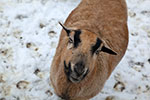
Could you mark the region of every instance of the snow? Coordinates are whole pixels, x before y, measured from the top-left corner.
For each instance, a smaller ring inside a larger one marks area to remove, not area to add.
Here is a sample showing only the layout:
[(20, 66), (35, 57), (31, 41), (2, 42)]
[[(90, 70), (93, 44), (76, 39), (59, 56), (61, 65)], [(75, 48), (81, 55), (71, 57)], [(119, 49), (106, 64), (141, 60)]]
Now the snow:
[[(67, 17), (72, 10), (78, 5), (80, 1), (74, 0), (0, 0), (0, 100), (57, 100), (58, 98), (54, 93), (49, 78), (50, 67), (55, 51), (59, 38), (61, 28), (58, 22), (64, 22)], [(150, 100), (150, 5), (150, 0), (127, 0), (128, 10), (128, 16), (129, 37), (129, 44), (128, 49), (124, 57), (120, 63), (116, 68), (106, 83), (102, 91), (95, 97), (91, 100)]]

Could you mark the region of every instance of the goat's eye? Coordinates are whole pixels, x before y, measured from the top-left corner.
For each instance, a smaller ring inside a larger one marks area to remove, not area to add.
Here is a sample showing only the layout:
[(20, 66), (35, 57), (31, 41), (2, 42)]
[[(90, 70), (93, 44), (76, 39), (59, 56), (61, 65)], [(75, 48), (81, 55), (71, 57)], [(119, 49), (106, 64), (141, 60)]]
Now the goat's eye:
[(73, 39), (69, 37), (68, 44), (67, 48), (69, 49), (73, 48), (74, 43)]
[(96, 49), (95, 54), (98, 54), (99, 52), (99, 50), (97, 50)]
[(73, 41), (70, 37), (68, 42), (70, 43), (73, 43)]

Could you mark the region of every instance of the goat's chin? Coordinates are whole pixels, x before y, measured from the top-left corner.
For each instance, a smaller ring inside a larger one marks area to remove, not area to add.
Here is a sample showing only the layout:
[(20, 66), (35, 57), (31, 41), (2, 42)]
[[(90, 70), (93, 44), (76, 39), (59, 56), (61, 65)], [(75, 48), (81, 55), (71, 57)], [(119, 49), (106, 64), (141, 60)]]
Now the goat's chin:
[(78, 83), (82, 81), (82, 79), (75, 78), (70, 76), (69, 79), (72, 83)]

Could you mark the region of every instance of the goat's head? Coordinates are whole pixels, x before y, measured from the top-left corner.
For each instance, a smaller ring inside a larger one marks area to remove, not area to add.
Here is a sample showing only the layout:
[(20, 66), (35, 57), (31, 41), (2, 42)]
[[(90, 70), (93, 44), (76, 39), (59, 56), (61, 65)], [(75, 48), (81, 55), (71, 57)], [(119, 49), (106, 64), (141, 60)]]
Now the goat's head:
[(66, 44), (65, 45), (67, 46), (63, 47), (66, 49), (63, 52), (64, 56), (63, 54), (64, 71), (69, 81), (73, 82), (74, 83), (78, 83), (84, 79), (88, 74), (89, 73), (93, 70), (95, 62), (99, 53), (102, 52), (108, 53), (114, 55), (116, 55), (116, 53), (108, 47), (107, 48), (103, 40), (101, 40), (99, 36), (97, 34), (93, 34), (92, 32), (86, 30), (76, 29), (70, 29), (66, 27), (60, 23), (58, 23), (62, 26), (66, 33), (65, 40)]

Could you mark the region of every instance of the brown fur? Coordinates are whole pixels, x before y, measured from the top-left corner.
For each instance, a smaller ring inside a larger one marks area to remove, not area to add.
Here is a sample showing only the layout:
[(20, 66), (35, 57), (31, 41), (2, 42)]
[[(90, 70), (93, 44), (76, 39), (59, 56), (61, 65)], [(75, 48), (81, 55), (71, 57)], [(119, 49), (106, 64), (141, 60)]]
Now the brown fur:
[[(68, 38), (65, 31), (63, 30), (62, 30), (58, 46), (56, 50), (56, 53), (51, 66), (50, 78), (52, 85), (54, 88), (56, 94), (61, 97), (65, 97), (66, 99), (67, 100), (87, 100), (93, 97), (99, 93), (103, 87), (105, 82), (108, 78), (125, 53), (128, 43), (128, 38), (127, 17), (127, 10), (125, 0), (82, 0), (81, 2), (76, 9), (73, 10), (67, 19), (65, 23), (65, 26), (75, 29), (79, 29), (83, 30), (80, 37), (82, 41), (82, 43), (78, 49), (74, 51), (70, 50), (67, 49), (67, 44)], [(76, 83), (68, 82), (67, 78), (64, 72), (64, 66), (63, 62), (65, 59), (67, 63), (70, 59), (76, 59), (74, 55), (78, 53), (81, 53), (86, 55), (87, 58), (86, 63), (89, 67), (90, 72), (88, 74), (85, 78), (85, 79), (78, 83)], [(98, 56), (94, 55), (93, 59), (89, 54), (90, 46), (96, 42), (96, 37), (98, 37), (102, 39), (106, 44), (109, 47), (113, 50), (117, 52), (117, 55), (111, 55), (106, 53), (100, 52)]]

